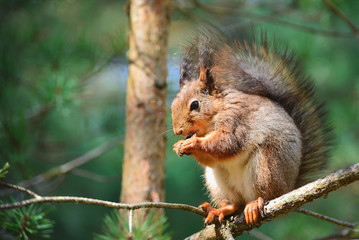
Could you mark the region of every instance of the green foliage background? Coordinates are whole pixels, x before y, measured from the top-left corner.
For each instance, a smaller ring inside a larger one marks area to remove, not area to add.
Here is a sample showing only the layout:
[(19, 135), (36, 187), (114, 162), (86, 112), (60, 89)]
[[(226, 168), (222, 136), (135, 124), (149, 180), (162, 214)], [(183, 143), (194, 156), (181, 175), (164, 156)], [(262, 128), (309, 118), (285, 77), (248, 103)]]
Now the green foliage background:
[[(78, 1), (0, 0), (0, 168), (8, 161), (11, 166), (5, 180), (12, 183), (18, 183), (84, 154), (93, 148), (115, 137), (124, 135), (127, 62), (126, 57), (128, 24), (125, 1)], [(221, 23), (228, 28), (258, 26), (277, 38), (296, 52), (306, 73), (312, 76), (317, 86), (318, 96), (327, 103), (330, 121), (334, 128), (334, 145), (328, 169), (324, 174), (349, 165), (358, 161), (359, 149), (359, 38), (345, 38), (301, 31), (296, 27), (277, 24), (269, 20), (263, 21), (252, 15), (241, 17), (230, 15), (219, 16), (207, 13), (187, 1), (174, 1), (169, 45), (168, 108), (178, 88), (179, 47), (196, 24)], [(123, 146), (119, 146), (79, 168), (93, 177), (85, 178), (72, 173), (33, 187), (40, 194), (82, 196), (117, 201), (120, 195)], [(208, 1), (202, 3), (236, 8), (247, 13), (264, 15), (315, 28), (328, 29), (351, 33), (349, 27), (326, 7), (323, 2), (314, 0), (272, 1)], [(189, 157), (178, 158), (172, 151), (172, 146), (179, 138), (171, 134), (171, 120), (168, 114), (168, 141), (166, 169), (166, 201), (196, 205), (208, 200), (202, 181), (202, 169)], [(111, 210), (98, 207), (69, 204), (58, 205), (47, 217), (56, 222), (51, 239), (92, 239), (94, 233), (100, 233), (104, 218)], [(309, 239), (337, 231), (338, 227), (295, 213), (261, 226), (260, 231), (276, 239)], [(305, 207), (339, 219), (355, 222), (359, 222), (359, 184), (353, 184), (329, 195), (327, 199), (319, 199)], [(166, 212), (173, 239), (181, 239), (203, 228), (202, 218), (187, 212), (170, 210)], [(355, 24), (359, 27), (359, 1), (332, 0)], [(105, 182), (94, 181), (93, 174)], [(9, 199), (5, 196), (0, 196), (4, 201)]]

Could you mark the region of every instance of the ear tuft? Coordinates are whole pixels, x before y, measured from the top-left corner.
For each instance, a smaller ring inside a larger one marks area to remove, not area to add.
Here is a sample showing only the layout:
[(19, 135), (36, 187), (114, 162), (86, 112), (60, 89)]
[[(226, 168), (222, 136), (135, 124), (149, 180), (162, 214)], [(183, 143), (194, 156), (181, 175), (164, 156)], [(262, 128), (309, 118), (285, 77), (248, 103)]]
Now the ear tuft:
[(212, 93), (215, 88), (214, 78), (211, 72), (214, 65), (215, 54), (221, 45), (222, 41), (220, 41), (218, 34), (213, 33), (211, 30), (206, 29), (202, 29), (199, 34), (197, 34), (188, 41), (184, 48), (184, 54), (181, 62), (180, 75), (180, 79), (179, 83), (181, 88), (188, 82), (195, 80), (199, 78), (203, 86), (204, 92)]
[(192, 42), (185, 47), (185, 52), (181, 62), (180, 75), (180, 79), (179, 83), (181, 88), (187, 83), (185, 82), (193, 81), (191, 80), (197, 79), (198, 75), (199, 68), (198, 57), (197, 40), (193, 40)]
[(198, 47), (199, 51), (200, 73), (199, 78), (202, 83), (204, 88), (208, 91), (209, 94), (211, 94), (215, 88), (214, 81), (214, 79), (211, 73), (211, 70), (214, 64), (214, 54), (215, 48), (209, 36), (205, 34), (201, 34), (199, 38), (199, 42)]

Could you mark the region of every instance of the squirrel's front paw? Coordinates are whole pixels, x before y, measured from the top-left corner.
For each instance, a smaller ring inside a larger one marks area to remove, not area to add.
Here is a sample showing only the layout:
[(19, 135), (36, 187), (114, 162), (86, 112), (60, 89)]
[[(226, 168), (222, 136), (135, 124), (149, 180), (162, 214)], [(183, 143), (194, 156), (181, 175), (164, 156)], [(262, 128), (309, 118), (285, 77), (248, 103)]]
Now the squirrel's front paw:
[(193, 150), (194, 150), (198, 143), (199, 142), (197, 137), (195, 136), (197, 135), (194, 135), (190, 138), (185, 140), (181, 140), (174, 144), (173, 149), (177, 154), (179, 156), (183, 156), (184, 154), (189, 155), (190, 155)]
[(182, 155), (183, 157), (184, 152), (183, 154), (180, 150), (181, 146), (185, 140), (181, 140), (179, 141), (173, 145), (173, 151), (176, 152), (177, 155), (181, 157)]

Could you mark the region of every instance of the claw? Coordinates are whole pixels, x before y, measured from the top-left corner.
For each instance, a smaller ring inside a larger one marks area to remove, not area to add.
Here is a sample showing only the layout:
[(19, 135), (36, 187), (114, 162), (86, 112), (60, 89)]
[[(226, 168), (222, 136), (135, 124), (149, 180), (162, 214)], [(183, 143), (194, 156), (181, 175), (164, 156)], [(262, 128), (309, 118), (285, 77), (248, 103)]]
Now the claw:
[(205, 202), (199, 206), (199, 208), (206, 212), (208, 212), (216, 210), (216, 209), (211, 206), (210, 203), (206, 202)]
[(183, 145), (184, 140), (181, 140), (179, 141), (173, 145), (173, 151), (176, 152), (177, 155), (181, 157), (182, 155), (183, 157), (183, 154), (180, 150), (182, 143)]
[(190, 155), (195, 148), (196, 144), (198, 143), (198, 139), (195, 134), (192, 134), (190, 138), (186, 138), (185, 140), (181, 140), (174, 144), (173, 149), (173, 151), (177, 153), (177, 155), (181, 157), (181, 156), (186, 155)]
[(208, 202), (206, 202), (202, 204), (198, 207), (205, 211), (209, 213), (208, 214), (205, 220), (205, 224), (206, 226), (214, 222), (215, 219), (218, 218), (219, 222), (222, 222), (225, 216), (229, 215), (237, 211), (238, 210), (238, 206), (236, 205), (227, 204), (222, 207), (217, 209), (212, 207)]
[(263, 211), (264, 206), (264, 202), (263, 198), (259, 197), (258, 199), (248, 203), (247, 204), (244, 210), (244, 212), (246, 223), (252, 225), (256, 223), (259, 219), (260, 215)]

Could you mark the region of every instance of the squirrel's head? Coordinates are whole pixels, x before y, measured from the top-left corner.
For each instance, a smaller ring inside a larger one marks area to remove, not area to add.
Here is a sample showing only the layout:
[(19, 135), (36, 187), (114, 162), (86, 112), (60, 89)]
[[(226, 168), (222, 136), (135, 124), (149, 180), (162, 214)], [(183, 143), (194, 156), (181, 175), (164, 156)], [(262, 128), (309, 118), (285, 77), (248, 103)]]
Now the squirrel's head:
[(180, 90), (173, 102), (171, 107), (173, 128), (175, 134), (189, 137), (195, 134), (198, 136), (204, 136), (212, 129), (212, 120), (218, 110), (219, 101), (217, 88), (216, 88), (214, 79), (211, 73), (211, 70), (213, 66), (213, 49), (207, 47), (209, 41), (204, 37), (200, 39), (198, 49), (193, 45), (189, 47), (187, 52), (182, 61), (180, 76)]
[(207, 88), (204, 88), (202, 83), (200, 79), (199, 79), (186, 83), (181, 89), (174, 100), (171, 107), (172, 117), (173, 130), (176, 135), (181, 135), (187, 137), (191, 137), (194, 133), (198, 136), (203, 136), (207, 134), (211, 130), (212, 126), (212, 119), (216, 114), (218, 110), (218, 99), (209, 92)]

